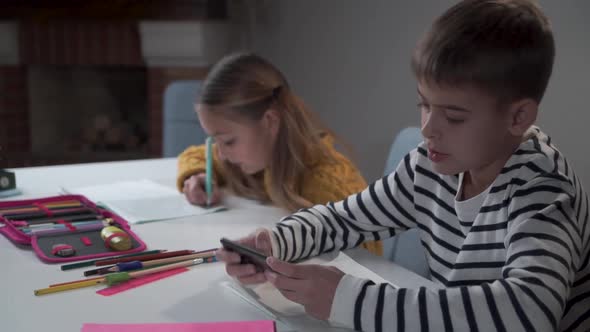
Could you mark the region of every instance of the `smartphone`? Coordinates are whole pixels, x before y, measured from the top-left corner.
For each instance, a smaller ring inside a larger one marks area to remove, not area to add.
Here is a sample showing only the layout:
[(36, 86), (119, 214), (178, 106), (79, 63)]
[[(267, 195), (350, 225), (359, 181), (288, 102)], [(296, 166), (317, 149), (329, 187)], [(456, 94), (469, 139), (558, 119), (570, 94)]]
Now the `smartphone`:
[(223, 247), (227, 250), (235, 252), (239, 254), (242, 259), (241, 264), (252, 264), (256, 266), (259, 271), (272, 270), (267, 264), (266, 261), (267, 256), (254, 249), (245, 246), (230, 240), (226, 238), (221, 238), (220, 241)]

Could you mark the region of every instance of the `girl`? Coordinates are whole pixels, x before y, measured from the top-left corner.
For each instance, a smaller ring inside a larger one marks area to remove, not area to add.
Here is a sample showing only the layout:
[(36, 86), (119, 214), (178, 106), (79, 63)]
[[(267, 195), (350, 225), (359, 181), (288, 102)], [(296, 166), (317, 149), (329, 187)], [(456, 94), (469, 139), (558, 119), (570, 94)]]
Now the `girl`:
[[(204, 84), (196, 110), (202, 127), (216, 142), (213, 147), (214, 157), (213, 167), (215, 181), (211, 203), (218, 203), (222, 197), (218, 186), (226, 186), (236, 195), (276, 205), (291, 212), (314, 205), (340, 200), (366, 187), (366, 182), (353, 164), (333, 147), (333, 140), (328, 129), (321, 126), (304, 104), (291, 90), (281, 72), (269, 62), (257, 55), (240, 53), (225, 57), (213, 67)], [(205, 182), (205, 145), (188, 147), (179, 157), (177, 185), (191, 203), (199, 205), (206, 205)], [(362, 245), (375, 254), (382, 254), (381, 242), (369, 242)]]

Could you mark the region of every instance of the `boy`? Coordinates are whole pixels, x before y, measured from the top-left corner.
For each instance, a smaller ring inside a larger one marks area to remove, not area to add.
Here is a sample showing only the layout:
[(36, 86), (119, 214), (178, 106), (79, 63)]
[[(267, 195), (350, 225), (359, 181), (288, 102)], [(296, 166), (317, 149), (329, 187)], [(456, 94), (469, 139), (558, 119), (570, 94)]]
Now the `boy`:
[[(466, 0), (455, 5), (437, 19), (414, 53), (412, 67), (417, 79), (424, 142), (401, 162), (396, 171), (371, 185), (362, 192), (337, 203), (317, 206), (284, 218), (272, 231), (262, 230), (241, 241), (273, 255), (268, 261), (272, 270), (257, 274), (252, 265), (240, 264), (238, 255), (223, 250), (218, 254), (227, 264), (227, 272), (245, 283), (270, 281), (288, 298), (304, 305), (308, 314), (362, 331), (444, 330), (449, 331), (479, 330), (520, 331), (588, 331), (590, 327), (590, 286), (588, 204), (587, 197), (572, 168), (546, 135), (534, 126), (539, 105), (550, 77), (554, 56), (554, 42), (548, 20), (536, 5), (526, 0)], [(339, 270), (318, 266), (299, 266), (287, 262), (355, 246), (367, 239), (381, 239), (414, 227), (419, 228), (433, 280), (445, 288), (438, 290), (397, 288), (344, 274)]]

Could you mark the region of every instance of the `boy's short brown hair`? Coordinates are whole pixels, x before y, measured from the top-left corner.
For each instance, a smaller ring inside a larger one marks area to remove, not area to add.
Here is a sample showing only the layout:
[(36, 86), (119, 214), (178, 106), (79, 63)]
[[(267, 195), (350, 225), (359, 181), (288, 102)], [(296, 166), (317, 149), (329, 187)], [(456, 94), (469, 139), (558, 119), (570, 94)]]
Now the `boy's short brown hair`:
[(540, 102), (547, 86), (552, 69), (555, 52), (554, 40), (549, 21), (536, 4), (526, 0), (464, 0), (452, 7), (437, 19), (416, 48), (412, 58), (412, 69), (418, 80), (444, 85), (458, 86), (466, 84), (474, 85), (502, 101), (511, 101), (521, 98), (532, 98)]

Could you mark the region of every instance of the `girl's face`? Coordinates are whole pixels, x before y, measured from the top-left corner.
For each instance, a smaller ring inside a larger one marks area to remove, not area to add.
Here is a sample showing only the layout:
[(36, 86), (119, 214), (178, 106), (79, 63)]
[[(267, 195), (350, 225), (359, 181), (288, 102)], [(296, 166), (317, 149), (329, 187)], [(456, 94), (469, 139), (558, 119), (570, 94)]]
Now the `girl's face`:
[(216, 149), (219, 159), (227, 161), (238, 167), (246, 174), (254, 174), (263, 170), (269, 165), (276, 140), (279, 127), (279, 120), (277, 112), (271, 109), (267, 110), (259, 120), (252, 120), (240, 117), (236, 115), (232, 117), (232, 113), (221, 110), (212, 111), (207, 105), (198, 104), (195, 109), (202, 127), (209, 136), (213, 137), (216, 143)]

